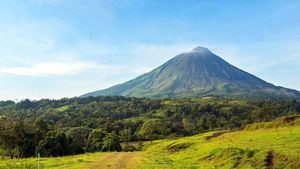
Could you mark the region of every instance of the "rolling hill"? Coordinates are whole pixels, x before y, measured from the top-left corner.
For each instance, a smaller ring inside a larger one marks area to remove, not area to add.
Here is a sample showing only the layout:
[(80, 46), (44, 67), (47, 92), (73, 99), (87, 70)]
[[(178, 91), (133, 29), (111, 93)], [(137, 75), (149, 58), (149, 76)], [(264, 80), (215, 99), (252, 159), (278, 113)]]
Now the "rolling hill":
[(197, 47), (189, 52), (180, 54), (176, 56), (162, 65), (148, 73), (142, 75), (130, 81), (106, 89), (93, 92), (80, 96), (82, 97), (108, 95), (118, 95), (138, 97), (160, 98), (187, 97), (197, 97), (214, 95), (229, 96), (241, 96), (258, 94), (263, 95), (286, 97), (300, 97), (300, 92), (294, 90), (276, 86), (238, 68), (230, 64), (204, 47)]

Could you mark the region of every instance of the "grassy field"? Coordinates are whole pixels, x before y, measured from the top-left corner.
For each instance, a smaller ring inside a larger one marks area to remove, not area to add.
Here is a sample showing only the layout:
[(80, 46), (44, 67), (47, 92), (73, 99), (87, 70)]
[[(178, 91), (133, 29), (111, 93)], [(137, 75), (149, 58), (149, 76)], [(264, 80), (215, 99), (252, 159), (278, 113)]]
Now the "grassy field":
[(65, 168), (72, 169), (104, 169), (108, 168), (117, 169), (121, 168), (128, 169), (133, 169), (138, 168), (141, 158), (141, 152), (132, 152), (126, 153), (120, 152), (122, 153), (96, 153), (80, 155), (52, 158), (41, 158), (39, 162), (37, 158), (21, 159), (16, 159), (12, 160), (8, 159), (0, 159), (0, 169), (37, 169), (39, 164), (41, 169), (67, 169)]
[[(203, 168), (207, 169), (214, 168), (228, 168), (255, 169), (259, 168), (274, 169), (280, 168), (293, 169), (300, 168), (300, 127), (299, 120), (292, 120), (280, 119), (274, 122), (266, 123), (260, 123), (247, 126), (245, 130), (237, 131), (223, 131), (211, 132), (178, 139), (160, 140), (146, 143), (144, 148), (145, 150), (141, 152), (125, 153), (126, 152), (116, 153), (97, 153), (55, 158), (42, 158), (40, 161), (40, 168), (51, 169), (62, 169), (66, 168), (73, 169), (100, 169), (104, 168), (129, 169), (139, 168), (146, 169), (151, 169), (156, 168), (160, 169), (193, 168)], [(31, 158), (18, 160), (0, 159), (0, 169), (18, 169), (37, 168), (37, 159)]]
[[(41, 158), (39, 164), (40, 162), (40, 168), (66, 169), (65, 168), (79, 169), (88, 167), (91, 164), (95, 162), (104, 158), (109, 154), (107, 153), (94, 153), (92, 154), (88, 154), (72, 156), (63, 157), (51, 158)], [(38, 168), (38, 159), (36, 158), (30, 158), (28, 159), (16, 159), (12, 160), (8, 159), (2, 159), (0, 163), (0, 168), (7, 169), (24, 169), (22, 168), (30, 169), (34, 169)]]
[(239, 168), (243, 169), (258, 168), (286, 168), (295, 169), (300, 168), (300, 132), (299, 119), (290, 123), (285, 121), (285, 119), (280, 119), (274, 122), (266, 123), (259, 123), (247, 126), (247, 130), (231, 132), (227, 131), (212, 132), (174, 140), (163, 140), (150, 143), (146, 146), (146, 152), (144, 158), (144, 168), (151, 168), (151, 166), (157, 166), (157, 168)]

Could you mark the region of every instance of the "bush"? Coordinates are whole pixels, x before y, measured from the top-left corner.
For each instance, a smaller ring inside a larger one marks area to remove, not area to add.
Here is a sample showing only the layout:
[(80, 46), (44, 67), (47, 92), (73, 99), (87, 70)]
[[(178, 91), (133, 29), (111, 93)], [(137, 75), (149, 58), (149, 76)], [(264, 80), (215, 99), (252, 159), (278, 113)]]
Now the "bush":
[(125, 144), (122, 148), (122, 151), (127, 152), (131, 152), (138, 151), (138, 149), (134, 146), (129, 144)]

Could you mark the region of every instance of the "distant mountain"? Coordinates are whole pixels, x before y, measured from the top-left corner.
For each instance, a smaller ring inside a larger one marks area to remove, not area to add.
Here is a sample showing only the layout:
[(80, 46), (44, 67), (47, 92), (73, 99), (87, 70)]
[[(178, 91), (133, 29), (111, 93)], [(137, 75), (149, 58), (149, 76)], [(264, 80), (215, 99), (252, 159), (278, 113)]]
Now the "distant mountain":
[(158, 98), (175, 97), (196, 97), (216, 95), (227, 96), (236, 96), (257, 95), (255, 94), (264, 95), (290, 97), (295, 97), (300, 98), (300, 92), (295, 90), (279, 87), (265, 81), (236, 67), (230, 64), (204, 47), (197, 47), (189, 52), (180, 54), (176, 56), (164, 64), (153, 70), (134, 79), (122, 84), (116, 85), (107, 89), (88, 93), (80, 97), (107, 95), (118, 95), (140, 97)]

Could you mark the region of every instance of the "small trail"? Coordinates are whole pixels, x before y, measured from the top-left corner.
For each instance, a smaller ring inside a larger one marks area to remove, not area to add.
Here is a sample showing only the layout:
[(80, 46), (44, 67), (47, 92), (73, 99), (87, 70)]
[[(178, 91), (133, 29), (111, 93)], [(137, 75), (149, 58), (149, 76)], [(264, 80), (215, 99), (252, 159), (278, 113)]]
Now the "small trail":
[(218, 132), (206, 137), (205, 139), (208, 140), (212, 140), (210, 139), (218, 137), (226, 133), (229, 133), (226, 131), (222, 132)]
[(116, 153), (111, 153), (107, 155), (107, 156), (96, 162), (90, 165), (89, 169), (131, 169), (138, 168), (139, 164), (140, 166), (141, 156), (141, 152), (114, 152)]
[(273, 169), (273, 164), (274, 152), (273, 151), (269, 151), (267, 154), (265, 161), (264, 159), (265, 163), (265, 168), (268, 169)]

